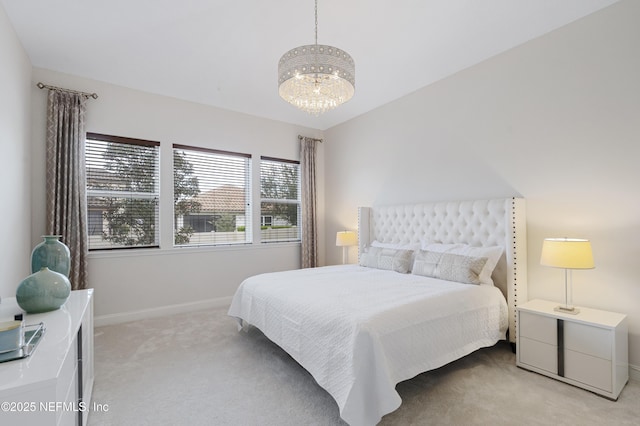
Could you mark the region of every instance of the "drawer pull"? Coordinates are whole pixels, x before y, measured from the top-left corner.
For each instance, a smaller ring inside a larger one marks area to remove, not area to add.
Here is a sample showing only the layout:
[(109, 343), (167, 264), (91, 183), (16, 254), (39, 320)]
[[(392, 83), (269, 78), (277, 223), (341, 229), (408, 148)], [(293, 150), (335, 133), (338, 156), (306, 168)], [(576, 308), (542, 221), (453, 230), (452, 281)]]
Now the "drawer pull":
[(564, 321), (560, 319), (557, 319), (557, 340), (558, 346), (557, 344), (558, 350), (558, 370), (557, 374), (561, 377), (564, 377)]

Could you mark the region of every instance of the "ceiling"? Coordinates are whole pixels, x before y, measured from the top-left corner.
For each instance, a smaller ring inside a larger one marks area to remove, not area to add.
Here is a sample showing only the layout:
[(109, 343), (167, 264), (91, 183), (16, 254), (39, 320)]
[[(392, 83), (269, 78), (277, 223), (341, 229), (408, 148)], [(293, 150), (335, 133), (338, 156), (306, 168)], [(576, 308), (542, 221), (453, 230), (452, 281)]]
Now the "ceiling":
[(617, 0), (366, 0), (318, 0), (318, 43), (336, 46), (350, 53), (356, 64), (356, 94), (347, 104), (317, 117), (300, 111), (279, 98), (277, 87), (277, 62), (288, 49), (314, 42), (314, 1), (308, 0), (0, 0), (34, 67), (43, 68), (285, 122), (323, 130), (341, 123), (616, 2)]

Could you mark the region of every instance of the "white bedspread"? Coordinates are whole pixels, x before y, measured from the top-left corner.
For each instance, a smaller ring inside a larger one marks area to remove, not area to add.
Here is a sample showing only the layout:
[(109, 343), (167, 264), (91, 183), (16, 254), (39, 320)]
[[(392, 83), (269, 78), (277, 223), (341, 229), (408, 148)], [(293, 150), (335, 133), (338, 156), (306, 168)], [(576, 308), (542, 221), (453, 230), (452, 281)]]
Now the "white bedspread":
[(373, 425), (379, 422), (382, 416), (397, 409), (402, 403), (394, 385), (422, 372), (437, 368), (483, 347), (491, 346), (505, 337), (508, 322), (506, 301), (497, 287), (461, 284), (413, 275), (349, 265), (342, 265), (264, 274), (248, 278), (238, 288), (229, 310), (229, 315), (257, 327), (271, 340), (280, 346), (302, 365), (337, 402), (341, 417), (352, 426)]

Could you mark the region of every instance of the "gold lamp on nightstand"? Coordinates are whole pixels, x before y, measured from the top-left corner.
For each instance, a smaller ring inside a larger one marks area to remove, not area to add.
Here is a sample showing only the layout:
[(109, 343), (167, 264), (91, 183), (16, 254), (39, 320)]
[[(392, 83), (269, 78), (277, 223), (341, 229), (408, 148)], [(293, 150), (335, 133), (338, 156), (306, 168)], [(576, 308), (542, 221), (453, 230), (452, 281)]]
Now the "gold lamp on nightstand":
[(576, 314), (580, 311), (571, 305), (572, 293), (572, 269), (591, 269), (595, 268), (590, 241), (585, 239), (557, 238), (546, 238), (543, 243), (540, 263), (545, 266), (560, 268), (565, 269), (565, 304), (555, 308), (556, 311), (572, 314)]
[(343, 264), (347, 264), (348, 252), (348, 247), (351, 246), (357, 245), (357, 234), (353, 231), (348, 231), (344, 230), (346, 231), (341, 231), (337, 232), (336, 237), (336, 246), (343, 247)]

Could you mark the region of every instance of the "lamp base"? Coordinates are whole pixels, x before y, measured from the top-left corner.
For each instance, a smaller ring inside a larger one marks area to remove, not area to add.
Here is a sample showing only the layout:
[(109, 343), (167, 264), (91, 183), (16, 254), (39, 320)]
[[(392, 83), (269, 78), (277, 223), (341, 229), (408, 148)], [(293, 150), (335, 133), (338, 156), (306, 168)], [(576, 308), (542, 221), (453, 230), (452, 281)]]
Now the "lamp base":
[(554, 311), (569, 314), (575, 315), (579, 313), (580, 311), (578, 308), (565, 306), (558, 306), (554, 308)]

